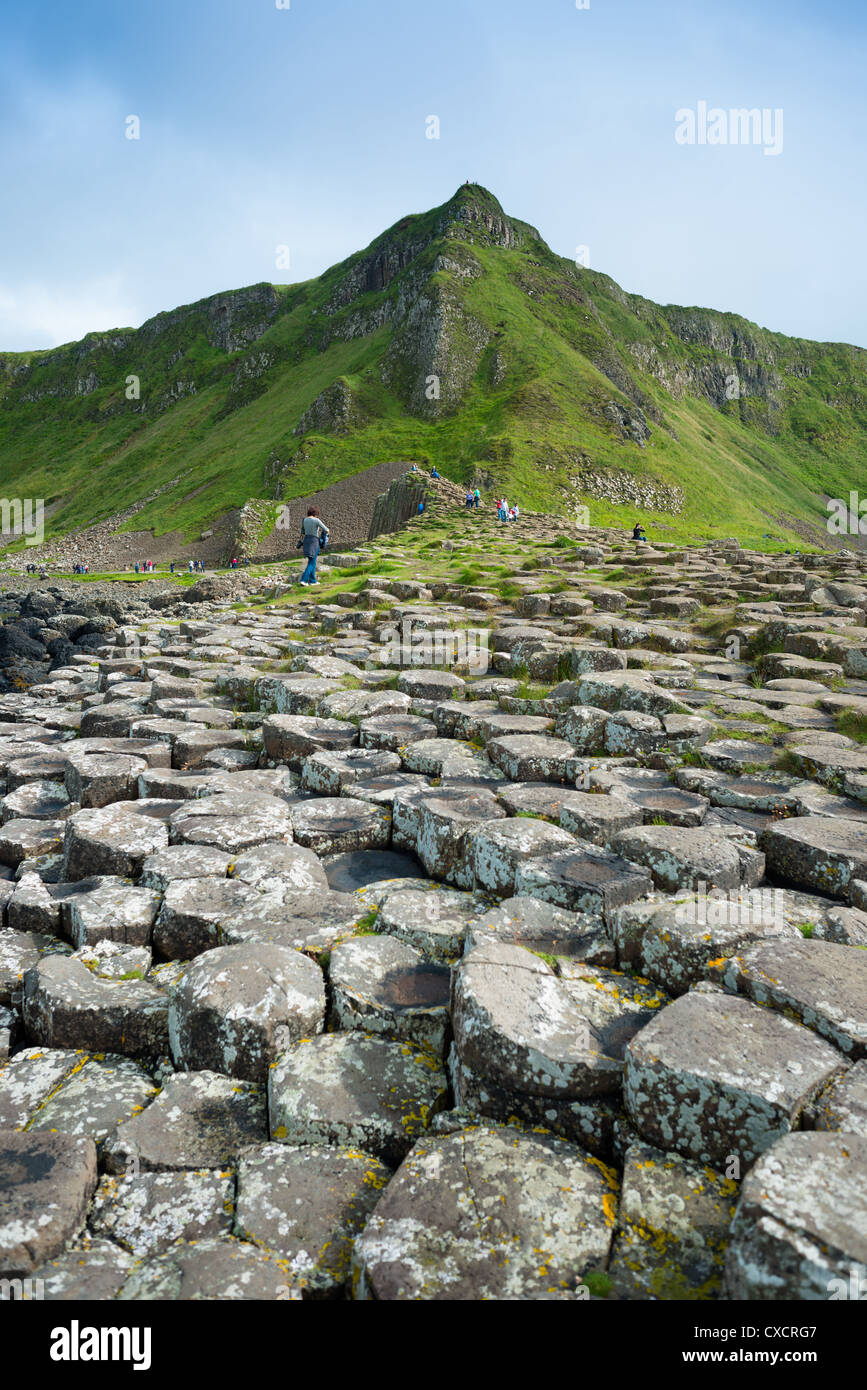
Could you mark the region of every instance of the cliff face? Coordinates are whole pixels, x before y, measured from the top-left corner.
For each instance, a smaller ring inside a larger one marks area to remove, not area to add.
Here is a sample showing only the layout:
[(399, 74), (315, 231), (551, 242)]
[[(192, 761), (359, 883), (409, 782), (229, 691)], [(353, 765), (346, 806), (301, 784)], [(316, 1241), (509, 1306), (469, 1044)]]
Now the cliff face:
[[(279, 502), (305, 498), (388, 461), (414, 459), (462, 482), (481, 475), (539, 511), (569, 511), (580, 497), (615, 506), (642, 503), (687, 520), (712, 508), (734, 518), (743, 513), (759, 536), (786, 517), (821, 519), (825, 501), (861, 485), (867, 449), (867, 352), (853, 346), (786, 339), (729, 312), (661, 305), (628, 293), (608, 277), (553, 254), (533, 226), (508, 216), (487, 190), (466, 184), (442, 207), (402, 219), (367, 247), (311, 282), (287, 287), (258, 284), (157, 315), (138, 329), (114, 329), (46, 353), (0, 354), (0, 475), (6, 496), (46, 497), (55, 534), (99, 523), (152, 497), (137, 517), (143, 527), (195, 536), (257, 497)], [(396, 494), (382, 515), (393, 519), (412, 504)]]
[(426, 488), (422, 477), (411, 472), (393, 481), (386, 492), (379, 495), (376, 500), (368, 533), (367, 539), (372, 540), (380, 534), (400, 530), (412, 516), (418, 515), (419, 503), (428, 503), (430, 490)]

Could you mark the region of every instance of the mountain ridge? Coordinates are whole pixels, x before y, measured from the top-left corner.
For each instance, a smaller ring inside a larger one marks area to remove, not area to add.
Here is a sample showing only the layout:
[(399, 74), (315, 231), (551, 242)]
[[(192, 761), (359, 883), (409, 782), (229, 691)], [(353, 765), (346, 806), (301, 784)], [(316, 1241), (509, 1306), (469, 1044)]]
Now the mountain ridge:
[(261, 282), (156, 314), (137, 329), (114, 329), (39, 353), (0, 353), (0, 470), (4, 492), (47, 499), (50, 533), (61, 534), (160, 490), (136, 520), (159, 532), (179, 529), (189, 536), (253, 497), (296, 497), (388, 459), (418, 459), (458, 481), (482, 480), (521, 496), (527, 506), (567, 514), (582, 502), (596, 511), (592, 524), (622, 523), (630, 495), (600, 496), (599, 475), (623, 475), (658, 482), (661, 498), (684, 497), (682, 510), (658, 509), (672, 533), (774, 535), (780, 544), (823, 524), (825, 499), (847, 494), (867, 456), (867, 350), (848, 344), (818, 343), (774, 333), (732, 312), (656, 303), (623, 290), (611, 277), (556, 256), (533, 225), (507, 215), (493, 193), (467, 184), (442, 206), (402, 218), (364, 247), (311, 281), (285, 286)]

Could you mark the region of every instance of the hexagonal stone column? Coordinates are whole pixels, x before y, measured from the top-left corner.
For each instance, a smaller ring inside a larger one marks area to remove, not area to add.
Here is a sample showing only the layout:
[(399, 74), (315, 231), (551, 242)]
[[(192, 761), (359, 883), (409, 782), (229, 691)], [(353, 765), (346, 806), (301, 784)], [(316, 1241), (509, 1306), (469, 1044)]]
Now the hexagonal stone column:
[(389, 935), (364, 935), (338, 945), (330, 955), (329, 974), (333, 995), (334, 1016), (340, 1027), (347, 1030), (357, 1029), (398, 1040), (406, 1040), (442, 1058), (449, 1025), (450, 970), (446, 967), (429, 962), (413, 947)]
[(139, 878), (145, 858), (168, 846), (169, 837), (166, 826), (160, 821), (148, 816), (137, 814), (132, 803), (122, 802), (96, 809), (79, 811), (65, 822), (62, 877), (67, 881), (76, 881), (92, 875), (111, 875), (127, 878)]
[(798, 1017), (803, 1024), (831, 1042), (853, 1061), (867, 1055), (867, 955), (862, 950), (839, 946), (825, 941), (799, 938), (790, 940), (760, 942), (717, 966), (713, 973), (729, 991), (741, 993), (759, 1003)]
[(803, 816), (790, 819), (769, 828), (764, 834), (761, 842), (766, 854), (768, 869), (785, 882), (812, 890), (846, 898), (851, 880), (867, 878), (867, 838), (864, 822), (836, 816)]
[(788, 1134), (765, 1153), (745, 1177), (733, 1224), (725, 1271), (727, 1297), (739, 1300), (863, 1300), (867, 1286), (867, 1195), (863, 1177), (867, 1160), (867, 1138), (859, 1135), (815, 1132)]
[(238, 1176), (238, 1194), (234, 1229), (237, 1236), (272, 1250), (289, 1262), (298, 1285), (311, 1297), (335, 1297), (345, 1290), (350, 1276), (352, 1245), (381, 1196), (392, 1171), (372, 1155), (358, 1150), (314, 1145), (294, 1146), (272, 1142), (248, 1153), (241, 1161)]
[(176, 1067), (190, 1071), (211, 1070), (253, 1081), (264, 1081), (275, 1054), (299, 1039), (322, 1031), (326, 1005), (324, 983), (319, 966), (301, 953), (278, 945), (251, 944), (220, 947), (197, 958), (185, 972), (172, 993), (168, 1021), (169, 1042)]
[(652, 1144), (725, 1170), (729, 1157), (738, 1157), (742, 1172), (775, 1141), (795, 1127), (804, 1108), (820, 1088), (846, 1068), (842, 1054), (808, 1030), (746, 1000), (715, 993), (690, 993), (680, 997), (656, 1016), (627, 1047), (624, 1095), (627, 1112), (640, 1133)]
[(445, 1073), (431, 1054), (408, 1045), (353, 1033), (324, 1035), (301, 1042), (278, 1058), (268, 1077), (270, 1127), (272, 1137), (293, 1144), (338, 1144), (361, 1148), (391, 1165), (399, 1163), (446, 1098), (447, 1086)]
[(468, 866), (476, 886), (500, 897), (511, 897), (515, 890), (515, 882), (519, 866), (530, 860), (547, 857), (575, 848), (575, 839), (568, 831), (541, 820), (521, 817), (516, 817), (472, 829), (466, 836), (465, 851)]
[(88, 1138), (38, 1131), (30, 1134), (0, 1129), (0, 1277), (28, 1276), (43, 1262), (54, 1257), (83, 1224), (89, 1201), (97, 1182), (97, 1161), (95, 1145)]
[(92, 1051), (155, 1058), (166, 1053), (168, 1040), (168, 997), (163, 991), (144, 980), (109, 980), (93, 975), (82, 962), (71, 957), (56, 955), (45, 957), (26, 974), (23, 1012), (28, 1038), (51, 1047), (81, 1047)]
[(589, 1020), (566, 986), (543, 960), (521, 947), (487, 942), (465, 954), (454, 974), (452, 1013), (455, 1042), (461, 1061), (496, 1084), (514, 1092), (563, 1099), (597, 1096), (619, 1091), (624, 1063), (607, 1054)]
[(267, 1136), (264, 1087), (208, 1071), (175, 1074), (167, 1079), (160, 1094), (145, 1111), (120, 1125), (116, 1134), (104, 1147), (108, 1172), (119, 1173), (140, 1170), (220, 1169), (236, 1162), (240, 1152), (251, 1145), (265, 1143)]
[(410, 1300), (546, 1299), (579, 1295), (584, 1273), (606, 1266), (616, 1212), (617, 1186), (614, 1174), (569, 1142), (492, 1125), (446, 1136), (421, 1139), (395, 1176), (355, 1244), (353, 1257), (357, 1295), (363, 1299)]

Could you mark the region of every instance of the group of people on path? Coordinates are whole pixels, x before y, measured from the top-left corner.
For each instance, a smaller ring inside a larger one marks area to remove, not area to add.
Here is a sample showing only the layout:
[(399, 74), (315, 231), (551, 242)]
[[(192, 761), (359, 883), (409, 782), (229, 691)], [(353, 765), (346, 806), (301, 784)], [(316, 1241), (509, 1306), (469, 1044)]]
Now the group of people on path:
[(473, 489), (475, 490), (467, 490), (465, 501), (465, 505), (468, 509), (480, 506), (480, 492), (478, 488)]
[(520, 515), (518, 503), (510, 507), (505, 497), (497, 499), (496, 506), (497, 506), (498, 518), (501, 523), (513, 522), (518, 520)]
[(152, 560), (147, 560), (142, 562), (136, 561), (134, 568), (136, 574), (143, 573), (154, 573), (155, 565)]

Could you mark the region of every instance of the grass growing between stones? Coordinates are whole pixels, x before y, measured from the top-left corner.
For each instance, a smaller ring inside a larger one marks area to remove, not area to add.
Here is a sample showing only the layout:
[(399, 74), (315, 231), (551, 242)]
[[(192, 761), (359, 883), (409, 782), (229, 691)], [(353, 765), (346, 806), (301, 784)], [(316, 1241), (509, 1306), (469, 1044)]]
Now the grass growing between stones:
[(854, 710), (843, 710), (837, 714), (835, 720), (837, 731), (847, 737), (860, 744), (867, 744), (867, 714)]

